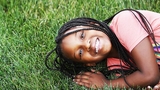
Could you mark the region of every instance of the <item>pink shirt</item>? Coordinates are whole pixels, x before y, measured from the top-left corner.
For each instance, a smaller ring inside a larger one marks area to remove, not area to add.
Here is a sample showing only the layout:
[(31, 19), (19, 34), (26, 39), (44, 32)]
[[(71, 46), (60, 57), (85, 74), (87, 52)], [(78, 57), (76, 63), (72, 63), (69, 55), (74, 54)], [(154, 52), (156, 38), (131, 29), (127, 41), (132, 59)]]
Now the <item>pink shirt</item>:
[[(148, 36), (148, 33), (146, 32), (138, 21), (133, 14), (129, 11), (123, 11), (121, 12), (115, 16), (110, 24), (110, 27), (116, 35), (123, 46), (130, 52), (131, 52), (136, 45), (146, 37)], [(160, 14), (155, 12), (143, 10), (139, 10), (147, 19), (151, 25), (152, 26), (156, 41), (159, 43), (160, 43)], [(109, 58), (111, 59), (108, 59), (108, 65), (111, 65), (116, 63), (117, 65), (117, 59), (115, 62), (115, 58), (113, 61), (113, 58)], [(140, 21), (141, 20), (137, 13), (134, 12), (137, 17), (138, 17)], [(152, 40), (151, 41), (152, 43)]]

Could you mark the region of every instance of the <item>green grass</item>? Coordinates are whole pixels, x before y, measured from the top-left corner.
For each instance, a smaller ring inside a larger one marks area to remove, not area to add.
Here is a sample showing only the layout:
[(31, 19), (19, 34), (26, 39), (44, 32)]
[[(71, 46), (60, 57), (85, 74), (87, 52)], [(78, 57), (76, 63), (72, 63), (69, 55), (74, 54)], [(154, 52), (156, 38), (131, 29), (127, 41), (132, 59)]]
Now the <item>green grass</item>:
[[(71, 90), (69, 89), (78, 90), (85, 90), (86, 88), (79, 86), (72, 82), (72, 80), (65, 77), (56, 71), (51, 71), (47, 70), (44, 64), (44, 59), (47, 52), (54, 48), (55, 44), (54, 39), (56, 35), (58, 30), (62, 25), (65, 22), (71, 19), (76, 17), (80, 17), (84, 16), (94, 18), (99, 20), (103, 20), (114, 14), (116, 12), (120, 10), (125, 8), (142, 9), (150, 10), (160, 12), (159, 5), (160, 7), (160, 1), (156, 0), (0, 0), (0, 90), (63, 90)], [(112, 89), (106, 87), (104, 89)]]

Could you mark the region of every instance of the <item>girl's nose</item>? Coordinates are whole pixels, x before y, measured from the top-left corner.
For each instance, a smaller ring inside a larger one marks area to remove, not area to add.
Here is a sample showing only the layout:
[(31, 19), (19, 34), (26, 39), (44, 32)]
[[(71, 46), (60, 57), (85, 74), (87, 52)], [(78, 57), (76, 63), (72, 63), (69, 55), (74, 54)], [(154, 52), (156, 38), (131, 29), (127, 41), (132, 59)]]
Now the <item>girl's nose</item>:
[(90, 40), (87, 40), (86, 43), (86, 48), (89, 53), (90, 50)]

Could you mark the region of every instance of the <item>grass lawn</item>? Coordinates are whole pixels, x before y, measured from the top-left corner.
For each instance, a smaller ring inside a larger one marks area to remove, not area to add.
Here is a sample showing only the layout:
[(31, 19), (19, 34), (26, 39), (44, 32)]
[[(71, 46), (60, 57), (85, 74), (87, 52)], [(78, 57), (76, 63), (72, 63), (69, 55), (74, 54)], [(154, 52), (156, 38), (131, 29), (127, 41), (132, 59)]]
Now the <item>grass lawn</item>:
[[(82, 17), (82, 16), (94, 18), (99, 20), (103, 20), (114, 14), (116, 12), (120, 10), (125, 8), (142, 9), (150, 10), (160, 12), (159, 5), (160, 7), (160, 0), (0, 0), (0, 90), (69, 90), (73, 89), (74, 90), (86, 90), (86, 87), (81, 87), (73, 83), (71, 79), (65, 77), (56, 71), (51, 71), (47, 70), (44, 64), (44, 60), (47, 52), (53, 49), (55, 45), (54, 39), (56, 35), (58, 30), (62, 25), (62, 24), (71, 19), (77, 17)], [(105, 89), (110, 89), (112, 88), (105, 87)]]

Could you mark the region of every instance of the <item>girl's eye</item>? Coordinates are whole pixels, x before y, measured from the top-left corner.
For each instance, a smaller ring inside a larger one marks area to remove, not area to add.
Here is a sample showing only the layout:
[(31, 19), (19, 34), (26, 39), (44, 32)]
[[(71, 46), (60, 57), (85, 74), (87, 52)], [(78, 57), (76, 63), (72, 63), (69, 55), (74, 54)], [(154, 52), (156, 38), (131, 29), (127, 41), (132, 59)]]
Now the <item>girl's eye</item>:
[(82, 39), (84, 39), (85, 35), (83, 30), (80, 37)]
[(83, 52), (83, 51), (81, 48), (79, 51), (79, 55), (81, 59)]

